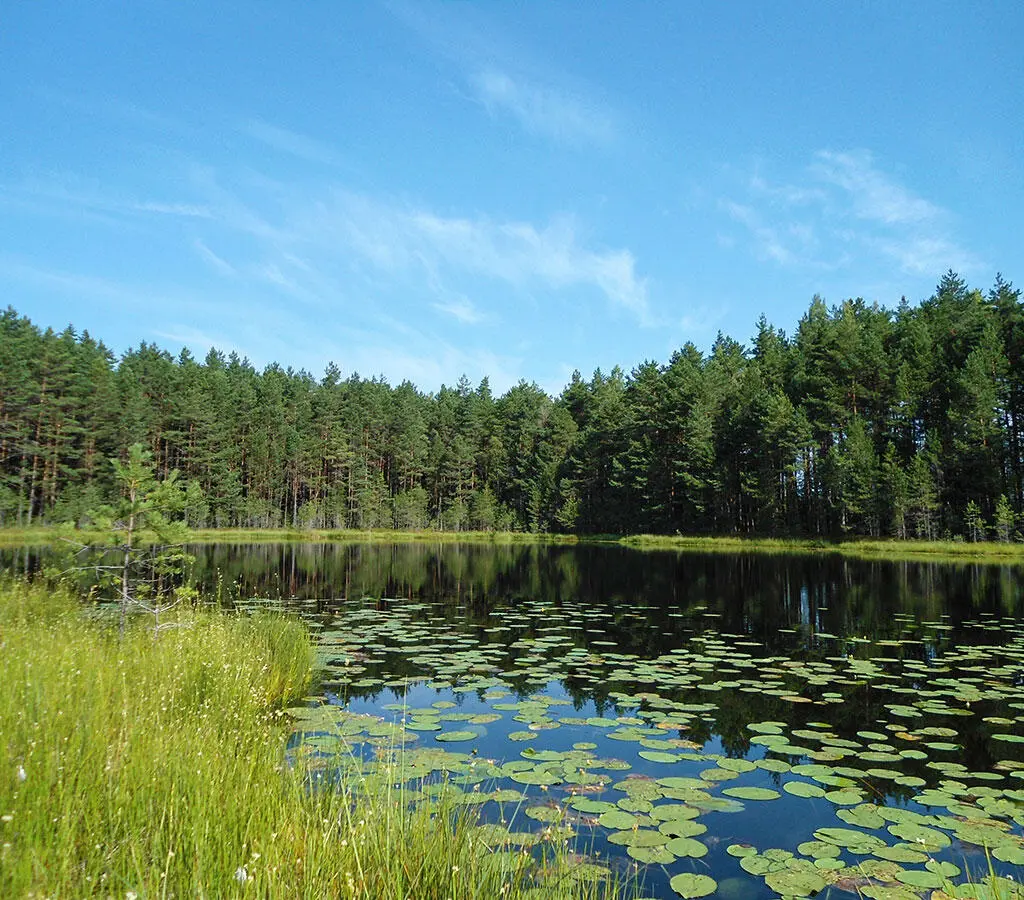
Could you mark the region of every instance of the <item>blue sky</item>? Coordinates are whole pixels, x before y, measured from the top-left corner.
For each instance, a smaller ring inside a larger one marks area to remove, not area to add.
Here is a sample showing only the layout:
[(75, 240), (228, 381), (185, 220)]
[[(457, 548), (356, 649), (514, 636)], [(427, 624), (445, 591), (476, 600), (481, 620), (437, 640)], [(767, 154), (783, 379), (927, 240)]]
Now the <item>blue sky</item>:
[(523, 377), (557, 393), (572, 373), (666, 358), (689, 339), (706, 351), (720, 331), (747, 343), (760, 313), (791, 334), (815, 292), (831, 303), (858, 296), (890, 306), (927, 297), (948, 267), (987, 290), (997, 273), (1024, 283), (1024, 3), (1012, 2), (600, 3), (102, 2), (37, 2), (4, 3), (0, 17), (0, 272), (3, 301), (43, 326), (85, 328), (119, 353), (143, 340), (203, 356), (210, 346), (321, 375), (325, 364), (435, 390), (464, 374), (501, 392)]

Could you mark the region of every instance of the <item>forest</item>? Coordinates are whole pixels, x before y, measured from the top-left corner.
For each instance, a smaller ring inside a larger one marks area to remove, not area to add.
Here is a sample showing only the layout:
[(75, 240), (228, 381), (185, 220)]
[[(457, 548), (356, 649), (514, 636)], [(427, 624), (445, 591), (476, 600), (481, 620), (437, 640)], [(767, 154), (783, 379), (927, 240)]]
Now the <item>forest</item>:
[(586, 379), (577, 372), (556, 398), (526, 380), (495, 397), (486, 378), (474, 387), (464, 378), (431, 394), (406, 381), (393, 387), (383, 377), (343, 377), (333, 363), (321, 377), (272, 364), (259, 371), (246, 358), (211, 350), (201, 362), (184, 349), (177, 357), (145, 341), (119, 357), (86, 331), (43, 329), (10, 307), (0, 315), (0, 526), (16, 527), (87, 520), (117, 490), (111, 458), (125, 458), (130, 445), (142, 442), (162, 476), (176, 469), (187, 493), (187, 524), (197, 527), (493, 530), (590, 534), (721, 534), (993, 540), (1019, 540), (1024, 484), (1024, 318), (1021, 291), (1000, 276), (985, 293), (949, 270), (929, 298), (890, 309), (857, 299), (830, 306), (816, 296), (791, 335), (761, 317), (747, 346), (720, 333), (707, 353), (688, 342), (665, 362), (645, 361), (627, 374), (617, 366)]

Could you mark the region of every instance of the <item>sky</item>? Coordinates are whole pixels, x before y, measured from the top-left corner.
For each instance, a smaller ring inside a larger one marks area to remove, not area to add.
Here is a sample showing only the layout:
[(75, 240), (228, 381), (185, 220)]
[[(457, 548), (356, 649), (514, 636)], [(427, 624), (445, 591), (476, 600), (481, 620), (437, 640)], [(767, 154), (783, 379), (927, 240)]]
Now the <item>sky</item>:
[(831, 305), (855, 296), (890, 307), (927, 298), (949, 268), (986, 291), (997, 275), (1024, 284), (1024, 5), (1017, 0), (898, 2), (485, 2), (236, 2), (0, 1), (0, 286), (3, 302), (43, 327), (84, 329), (119, 354), (143, 341), (204, 358), (209, 348), (320, 375), (332, 360), (347, 375), (411, 381), (425, 391), (487, 376), (498, 394), (524, 378), (557, 395), (573, 373), (666, 360), (688, 340), (707, 352), (720, 332), (748, 345), (760, 315), (792, 335), (815, 293)]

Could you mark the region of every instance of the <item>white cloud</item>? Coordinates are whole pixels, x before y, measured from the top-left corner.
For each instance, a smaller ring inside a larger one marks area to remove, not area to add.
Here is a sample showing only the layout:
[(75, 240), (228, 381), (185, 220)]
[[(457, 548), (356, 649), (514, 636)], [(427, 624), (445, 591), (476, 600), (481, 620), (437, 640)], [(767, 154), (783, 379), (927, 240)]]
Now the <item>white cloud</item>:
[(132, 211), (143, 213), (151, 213), (191, 218), (207, 219), (211, 217), (210, 209), (200, 205), (184, 203), (165, 203), (148, 201), (125, 204), (125, 208)]
[(750, 179), (749, 185), (752, 192), (758, 195), (767, 197), (785, 206), (794, 206), (816, 204), (824, 202), (827, 198), (826, 192), (820, 188), (769, 182), (759, 174), (755, 173)]
[(202, 240), (197, 238), (193, 242), (193, 246), (199, 256), (219, 273), (228, 276), (232, 276), (237, 275), (237, 269), (209, 248)]
[(517, 285), (539, 284), (551, 288), (563, 288), (583, 285), (598, 288), (609, 301), (630, 311), (643, 320), (647, 318), (648, 310), (646, 283), (636, 275), (634, 257), (629, 250), (594, 250), (581, 246), (571, 222), (561, 218), (542, 228), (523, 222), (495, 222), (485, 219), (446, 218), (420, 211), (399, 215), (419, 252), (438, 257), (451, 266)]
[(195, 359), (204, 359), (209, 350), (215, 349), (225, 354), (235, 353), (241, 358), (247, 358), (246, 353), (242, 349), (230, 340), (223, 337), (218, 337), (188, 325), (173, 325), (167, 330), (156, 330), (151, 333), (155, 336), (189, 349)]
[(784, 266), (823, 271), (857, 265), (862, 279), (865, 267), (891, 269), (895, 265), (903, 274), (934, 276), (951, 267), (963, 271), (981, 266), (976, 256), (958, 243), (953, 232), (953, 214), (916, 193), (880, 167), (867, 150), (818, 151), (796, 179), (772, 181), (763, 176), (759, 166), (745, 184), (743, 201), (731, 198), (720, 200), (720, 207), (747, 231), (749, 247), (757, 258)]
[(14, 185), (0, 187), (3, 195), (32, 204), (42, 204), (38, 211), (65, 214), (70, 209), (96, 212), (113, 217), (132, 217), (152, 215), (169, 216), (190, 219), (211, 219), (211, 210), (205, 204), (190, 202), (141, 200), (102, 189), (90, 181), (63, 176), (50, 176), (45, 178), (28, 180)]
[(299, 239), (337, 250), (341, 244), (383, 273), (393, 276), (397, 271), (425, 275), (440, 304), (449, 304), (455, 287), (468, 276), (477, 276), (524, 289), (543, 289), (555, 291), (573, 288), (594, 289), (614, 306), (627, 310), (645, 324), (650, 322), (646, 281), (636, 273), (636, 259), (628, 249), (591, 248), (583, 244), (571, 219), (559, 218), (542, 227), (528, 222), (442, 216), (429, 210), (400, 207), (349, 194), (340, 193), (303, 209), (293, 223)]
[(564, 90), (531, 82), (521, 77), (516, 78), (496, 68), (485, 68), (471, 77), (470, 82), (478, 100), (493, 114), (500, 112), (510, 113), (527, 132), (568, 143), (589, 143), (606, 144), (614, 139), (616, 130), (613, 118), (607, 111)]
[(484, 320), (484, 316), (468, 298), (459, 297), (443, 302), (432, 303), (433, 308), (465, 324), (478, 324)]
[(495, 117), (502, 115), (511, 117), (528, 133), (567, 144), (600, 145), (614, 141), (619, 131), (618, 115), (579, 87), (579, 81), (559, 72), (550, 60), (538, 59), (528, 46), (508, 43), (505, 29), (490, 19), (486, 4), (438, 5), (389, 0), (387, 7), (429, 47), (458, 70), (458, 81), (466, 85), (473, 99)]
[[(314, 371), (333, 361), (346, 377), (358, 372), (363, 378), (384, 375), (392, 386), (408, 380), (422, 391), (437, 390), (443, 384), (454, 385), (464, 373), (473, 385), (488, 376), (492, 390), (501, 394), (523, 378), (523, 359), (517, 355), (452, 344), (438, 334), (407, 327), (399, 320), (384, 320), (379, 327), (363, 328), (341, 327), (329, 336), (311, 335), (304, 347), (305, 361)], [(287, 354), (287, 345), (279, 350), (271, 347), (271, 356)]]
[(906, 187), (898, 183), (875, 166), (872, 154), (863, 150), (848, 152), (819, 151), (811, 168), (812, 175), (825, 183), (837, 186), (847, 194), (852, 204), (853, 211), (857, 216), (889, 225), (924, 223), (941, 218), (944, 214), (943, 210), (923, 198), (916, 196)]
[(961, 273), (970, 271), (981, 267), (982, 263), (976, 256), (948, 239), (940, 237), (922, 235), (904, 237), (900, 239), (872, 239), (871, 243), (882, 253), (897, 262), (903, 271), (934, 278), (950, 268)]
[(339, 162), (339, 157), (332, 147), (314, 138), (257, 119), (245, 123), (241, 129), (248, 135), (275, 150), (312, 162), (331, 164)]
[(812, 253), (817, 243), (813, 228), (793, 222), (786, 224), (767, 224), (762, 214), (751, 206), (737, 203), (733, 201), (723, 201), (722, 205), (731, 218), (746, 227), (753, 241), (754, 252), (759, 259), (772, 261), (784, 266), (816, 264)]

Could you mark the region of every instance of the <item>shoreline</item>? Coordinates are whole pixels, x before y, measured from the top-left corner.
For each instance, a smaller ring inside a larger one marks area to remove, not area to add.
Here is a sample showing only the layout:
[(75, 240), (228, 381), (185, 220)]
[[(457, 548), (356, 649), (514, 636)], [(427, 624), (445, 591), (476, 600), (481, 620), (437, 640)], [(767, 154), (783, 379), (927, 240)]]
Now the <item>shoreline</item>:
[[(833, 554), (871, 561), (928, 561), (958, 563), (1024, 564), (1024, 543), (898, 540), (894, 539), (857, 539), (833, 541), (822, 539), (724, 536), (614, 535), (574, 535), (509, 532), (359, 530), (339, 529), (198, 529), (190, 532), (188, 543), (201, 544), (226, 543), (340, 543), (344, 544), (403, 543), (575, 546), (619, 546), (640, 551), (673, 551), (681, 553), (747, 553), (812, 555)], [(54, 526), (26, 528), (0, 528), (0, 547), (8, 548), (54, 544), (68, 537), (68, 529)], [(75, 539), (88, 543), (94, 534), (88, 530), (74, 531)]]

